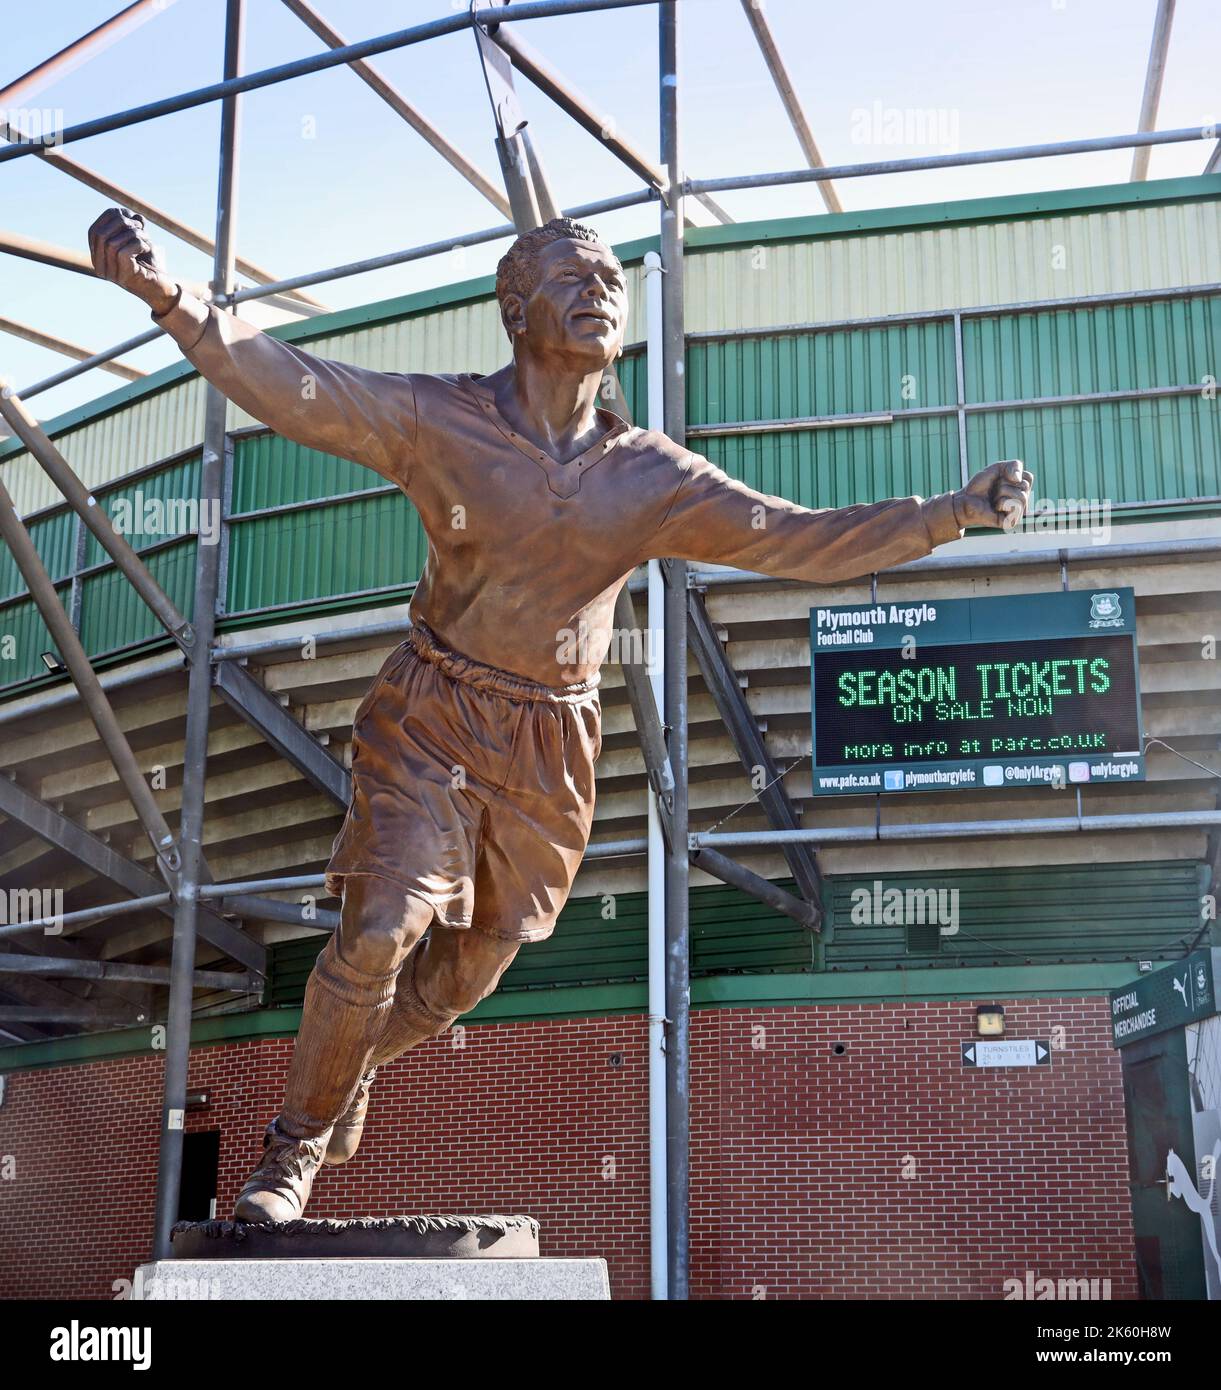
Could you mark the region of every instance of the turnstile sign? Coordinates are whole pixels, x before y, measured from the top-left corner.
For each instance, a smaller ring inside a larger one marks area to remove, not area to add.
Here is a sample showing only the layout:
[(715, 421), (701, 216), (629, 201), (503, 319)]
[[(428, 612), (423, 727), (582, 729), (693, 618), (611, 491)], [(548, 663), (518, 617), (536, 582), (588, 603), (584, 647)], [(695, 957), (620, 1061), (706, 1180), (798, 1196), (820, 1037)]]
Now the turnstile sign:
[(966, 1067), (986, 1068), (1036, 1066), (1050, 1065), (1051, 1052), (1048, 1042), (1043, 1040), (1030, 1040), (1006, 1039), (976, 1040), (962, 1043), (962, 1064)]
[(1210, 1016), (1218, 1011), (1215, 986), (1221, 948), (1203, 948), (1173, 964), (1111, 992), (1110, 997), (1113, 1046), (1118, 1047)]

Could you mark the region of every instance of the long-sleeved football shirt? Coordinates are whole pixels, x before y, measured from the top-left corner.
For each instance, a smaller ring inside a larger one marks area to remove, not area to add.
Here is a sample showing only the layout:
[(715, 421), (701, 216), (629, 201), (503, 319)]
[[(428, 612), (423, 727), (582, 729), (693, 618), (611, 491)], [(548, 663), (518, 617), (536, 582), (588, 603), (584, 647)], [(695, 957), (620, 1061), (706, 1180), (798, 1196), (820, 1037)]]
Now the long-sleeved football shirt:
[(242, 409), (289, 440), (369, 467), (399, 486), (417, 508), (429, 541), (427, 562), (410, 609), (453, 651), (551, 687), (563, 686), (595, 677), (610, 644), (616, 595), (634, 569), (649, 558), (670, 557), (735, 566), (773, 576), (825, 582), (850, 578), (910, 561), (961, 535), (950, 492), (925, 501), (918, 496), (816, 511), (757, 492), (660, 432), (630, 426), (605, 409), (597, 412), (605, 433), (579, 457), (561, 463), (511, 427), (480, 376), (379, 372), (318, 358), (183, 293), (178, 304), (159, 319), (200, 373)]

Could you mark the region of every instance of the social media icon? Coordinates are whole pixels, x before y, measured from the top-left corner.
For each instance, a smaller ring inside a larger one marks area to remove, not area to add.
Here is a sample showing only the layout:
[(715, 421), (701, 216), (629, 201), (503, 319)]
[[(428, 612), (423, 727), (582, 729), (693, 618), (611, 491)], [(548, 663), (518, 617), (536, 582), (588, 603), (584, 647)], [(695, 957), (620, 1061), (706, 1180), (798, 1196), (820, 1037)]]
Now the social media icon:
[(1070, 762), (1068, 766), (1068, 774), (1070, 782), (1077, 783), (1089, 782), (1090, 776), (1090, 768), (1088, 762)]
[(983, 770), (983, 784), (986, 786), (1000, 786), (1004, 784), (1004, 769), (999, 765), (986, 765)]
[(884, 773), (884, 790), (903, 790), (904, 786), (904, 774), (902, 770), (886, 770)]

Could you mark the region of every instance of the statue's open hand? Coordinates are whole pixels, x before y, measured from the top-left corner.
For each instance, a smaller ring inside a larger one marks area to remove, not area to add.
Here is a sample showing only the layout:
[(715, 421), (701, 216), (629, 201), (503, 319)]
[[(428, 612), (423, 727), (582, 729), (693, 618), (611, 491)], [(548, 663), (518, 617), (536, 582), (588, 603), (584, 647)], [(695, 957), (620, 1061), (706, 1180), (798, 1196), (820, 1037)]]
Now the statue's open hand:
[(1029, 505), (1034, 479), (1033, 474), (1025, 469), (1020, 460), (1009, 460), (993, 464), (974, 475), (964, 487), (954, 494), (954, 505), (957, 522), (963, 527), (986, 527), (1011, 530), (1019, 524)]
[(95, 272), (99, 277), (111, 281), (144, 301), (156, 313), (165, 313), (175, 302), (178, 284), (166, 275), (163, 258), (146, 233), (143, 216), (124, 209), (112, 207), (104, 212), (92, 225), (88, 234), (89, 249)]

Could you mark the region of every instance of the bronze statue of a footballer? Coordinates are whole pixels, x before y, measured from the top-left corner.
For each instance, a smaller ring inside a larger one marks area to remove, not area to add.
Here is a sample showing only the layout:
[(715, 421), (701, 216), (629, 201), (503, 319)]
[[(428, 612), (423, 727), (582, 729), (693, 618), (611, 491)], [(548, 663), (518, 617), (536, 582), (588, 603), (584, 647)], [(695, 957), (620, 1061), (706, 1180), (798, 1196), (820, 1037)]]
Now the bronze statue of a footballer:
[(652, 557), (673, 556), (810, 581), (843, 580), (910, 561), (973, 527), (1011, 525), (1028, 504), (1033, 479), (1018, 461), (993, 464), (956, 492), (815, 511), (754, 491), (657, 431), (632, 427), (597, 405), (605, 371), (621, 350), (628, 308), (622, 266), (590, 228), (559, 218), (518, 238), (498, 265), (496, 291), (513, 361), (489, 376), (377, 372), (317, 358), (199, 301), (168, 277), (138, 215), (111, 208), (92, 227), (88, 238), (96, 272), (144, 300), (199, 372), (244, 410), (290, 440), (367, 466), (398, 485), (416, 506), (429, 540), (428, 561), (411, 603), (412, 632), (385, 663), (357, 713), (353, 732), (352, 799), (328, 868), (328, 884), (342, 899), (341, 922), (311, 974), (281, 1112), (268, 1128), (263, 1158), (237, 1200), (235, 1217), (248, 1221), (288, 1220), (301, 1215), (320, 1165), (344, 1163), (359, 1145), (375, 1068), (444, 1030), (491, 992), (523, 943), (547, 938), (570, 890), (590, 832), (600, 731), (598, 669), (609, 645), (616, 595), (636, 567)]

